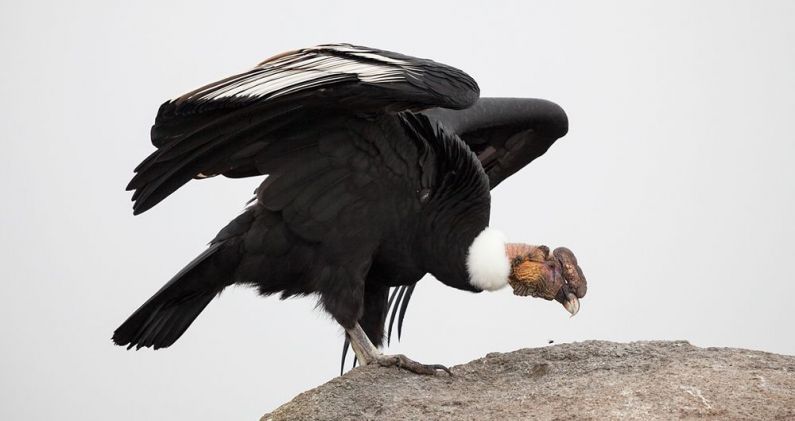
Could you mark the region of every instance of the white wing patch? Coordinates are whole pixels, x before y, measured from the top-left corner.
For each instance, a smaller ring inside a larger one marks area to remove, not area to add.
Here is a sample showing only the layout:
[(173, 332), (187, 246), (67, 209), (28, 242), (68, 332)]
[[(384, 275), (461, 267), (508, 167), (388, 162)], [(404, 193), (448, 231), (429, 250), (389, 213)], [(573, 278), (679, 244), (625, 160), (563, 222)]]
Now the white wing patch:
[[(419, 70), (408, 61), (382, 56), (372, 50), (346, 45), (322, 45), (303, 49), (267, 60), (250, 71), (211, 85), (187, 95), (181, 99), (201, 101), (236, 98), (273, 98), (349, 78), (353, 75), (361, 81), (369, 83), (387, 83), (405, 81), (407, 75)], [(334, 52), (346, 54), (344, 56), (333, 55)]]

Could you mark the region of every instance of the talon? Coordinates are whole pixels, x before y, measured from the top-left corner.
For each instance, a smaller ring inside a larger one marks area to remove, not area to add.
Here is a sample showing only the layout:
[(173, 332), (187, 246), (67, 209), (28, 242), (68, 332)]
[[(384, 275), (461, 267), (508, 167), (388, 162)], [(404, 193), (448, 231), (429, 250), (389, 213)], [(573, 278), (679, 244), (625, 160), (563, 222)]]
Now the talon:
[(452, 372), (445, 366), (438, 364), (425, 365), (412, 360), (402, 354), (392, 355), (383, 355), (372, 343), (358, 323), (356, 323), (353, 328), (346, 329), (347, 336), (350, 340), (350, 343), (361, 365), (377, 364), (383, 367), (395, 367), (402, 368), (417, 374), (430, 375), (435, 375), (438, 369), (444, 371), (452, 376)]
[(445, 371), (448, 375), (453, 376), (452, 372), (445, 366), (440, 364), (425, 364), (419, 363), (410, 359), (404, 355), (400, 354), (396, 355), (382, 355), (376, 358), (376, 362), (383, 367), (397, 367), (417, 374), (426, 375), (435, 375), (438, 370)]
[(451, 370), (445, 366), (440, 364), (433, 364), (428, 366), (432, 368), (435, 370), (441, 370), (445, 372), (450, 376), (453, 376), (453, 374)]

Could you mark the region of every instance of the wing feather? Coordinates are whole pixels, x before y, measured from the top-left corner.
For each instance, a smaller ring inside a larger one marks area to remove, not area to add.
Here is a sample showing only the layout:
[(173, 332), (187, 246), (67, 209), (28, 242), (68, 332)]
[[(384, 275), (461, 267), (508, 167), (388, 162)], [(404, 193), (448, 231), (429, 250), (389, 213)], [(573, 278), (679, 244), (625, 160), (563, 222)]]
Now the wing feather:
[(482, 98), (471, 107), (465, 110), (453, 110), (437, 109), (429, 110), (424, 113), (458, 135), (477, 155), (489, 178), (491, 189), (500, 183), (546, 152), (555, 141), (566, 134), (568, 130), (568, 122), (566, 114), (561, 107), (547, 100), (524, 98)]
[(458, 69), (428, 60), (376, 49), (345, 44), (327, 44), (280, 54), (262, 62), (252, 69), (207, 85), (166, 102), (160, 107), (151, 132), (152, 144), (158, 148), (135, 169), (136, 174), (126, 188), (133, 191), (134, 213), (141, 213), (155, 205), (193, 178), (204, 178), (219, 174), (237, 177), (266, 174), (268, 159), (263, 154), (278, 143), (286, 143), (292, 134), (307, 135), (317, 120), (332, 121), (334, 115), (378, 114), (438, 107), (459, 109), (468, 107), (477, 100), (479, 90), (474, 80)]

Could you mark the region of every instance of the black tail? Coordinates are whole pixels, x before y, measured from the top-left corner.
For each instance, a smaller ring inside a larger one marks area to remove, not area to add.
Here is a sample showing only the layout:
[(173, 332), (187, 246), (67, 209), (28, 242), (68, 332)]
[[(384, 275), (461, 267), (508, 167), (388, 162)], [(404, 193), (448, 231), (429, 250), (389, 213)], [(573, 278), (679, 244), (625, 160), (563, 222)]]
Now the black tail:
[(145, 347), (163, 348), (172, 345), (185, 331), (215, 296), (227, 285), (225, 277), (229, 277), (229, 272), (224, 270), (223, 257), (223, 241), (214, 244), (185, 267), (126, 320), (114, 333), (112, 339), (117, 345), (140, 348)]

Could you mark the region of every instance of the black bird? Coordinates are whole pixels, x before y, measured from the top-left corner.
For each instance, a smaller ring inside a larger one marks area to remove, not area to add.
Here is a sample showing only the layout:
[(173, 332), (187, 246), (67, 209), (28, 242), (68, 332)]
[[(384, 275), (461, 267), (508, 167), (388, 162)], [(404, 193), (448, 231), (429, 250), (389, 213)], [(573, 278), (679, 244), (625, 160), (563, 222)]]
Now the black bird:
[(360, 363), (398, 366), (429, 375), (444, 366), (419, 364), (403, 356), (387, 356), (380, 353), (391, 287), (402, 287), (401, 319), (414, 284), (427, 273), (451, 287), (474, 292), (499, 289), (510, 283), (516, 294), (559, 300), (571, 314), (577, 313), (587, 282), (569, 249), (506, 243), (504, 235), (489, 227), (490, 189), (543, 153), (568, 130), (567, 117), (560, 107), (546, 100), (479, 98), (479, 87), (467, 74), (453, 67), (392, 52), (335, 43), (275, 55), (250, 70), (215, 82), (162, 104), (150, 134), (156, 150), (139, 165), (127, 189), (132, 190), (135, 215), (151, 208), (190, 180), (221, 175), (234, 178), (267, 175), (244, 212), (223, 228), (204, 250), (114, 331), (113, 341), (120, 346), (164, 348), (173, 344), (214, 297), (231, 284), (255, 285), (263, 296), (280, 292), (282, 298), (316, 293), (322, 306), (343, 327)]

